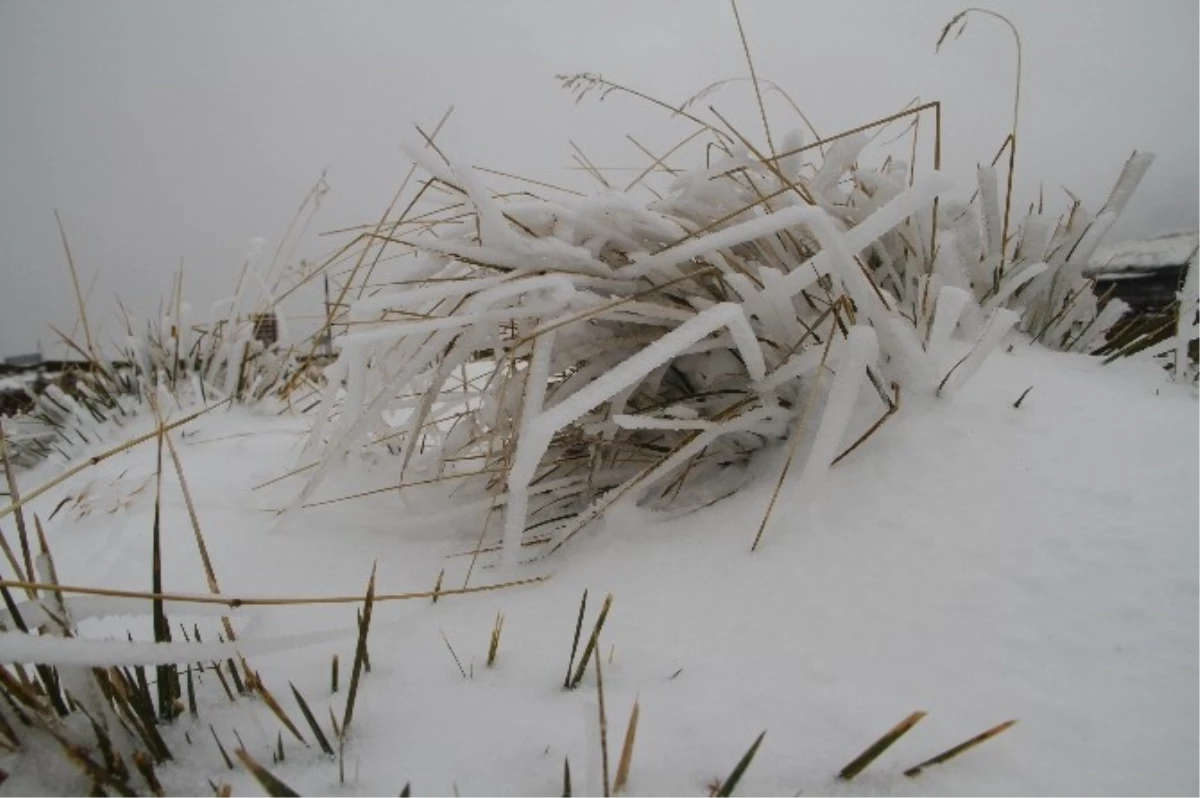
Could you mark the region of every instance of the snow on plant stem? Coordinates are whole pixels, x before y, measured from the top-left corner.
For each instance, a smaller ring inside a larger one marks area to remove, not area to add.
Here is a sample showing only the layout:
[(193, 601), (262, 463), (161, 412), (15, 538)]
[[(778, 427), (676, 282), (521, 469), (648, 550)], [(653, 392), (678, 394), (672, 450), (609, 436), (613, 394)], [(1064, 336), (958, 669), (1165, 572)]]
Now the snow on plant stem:
[[(1150, 161), (1132, 158), (1098, 220), (1077, 204), (1057, 226), (1044, 214), (1032, 214), (1012, 241), (1003, 241), (995, 170), (979, 170), (979, 203), (933, 205), (952, 185), (942, 174), (913, 175), (893, 162), (877, 168), (862, 163), (864, 136), (847, 135), (827, 150), (809, 178), (789, 159), (783, 172), (724, 139), (708, 142), (716, 157), (674, 175), (658, 199), (644, 203), (618, 191), (556, 199), (496, 194), (484, 184), (480, 171), (435, 159), (424, 149), (408, 148), (413, 160), (437, 182), (441, 198), (417, 194), (410, 208), (423, 225), (364, 245), (404, 249), (349, 285), (360, 299), (341, 312), (348, 321), (305, 455), (314, 469), (292, 508), (307, 502), (337, 463), (356, 450), (371, 453), (403, 485), (410, 465), (431, 481), (454, 476), (457, 515), (504, 507), (503, 523), (487, 543), (510, 569), (527, 544), (551, 553), (621, 500), (674, 511), (712, 501), (728, 485), (740, 486), (753, 458), (784, 440), (790, 427), (816, 443), (801, 479), (807, 497), (835, 455), (869, 361), (875, 385), (897, 384), (909, 395), (958, 390), (1022, 316), (1022, 328), (1059, 347), (1087, 348), (1114, 322), (1118, 307), (1099, 308), (1077, 261), (1102, 239)], [(838, 375), (831, 400), (810, 417), (802, 412), (827, 354), (857, 375)], [(969, 355), (946, 374), (944, 361), (957, 328), (979, 339)], [(473, 386), (452, 387), (450, 375), (463, 367), (475, 374)], [(453, 464), (467, 461), (478, 471), (465, 474)], [(666, 490), (649, 490), (670, 477)]]

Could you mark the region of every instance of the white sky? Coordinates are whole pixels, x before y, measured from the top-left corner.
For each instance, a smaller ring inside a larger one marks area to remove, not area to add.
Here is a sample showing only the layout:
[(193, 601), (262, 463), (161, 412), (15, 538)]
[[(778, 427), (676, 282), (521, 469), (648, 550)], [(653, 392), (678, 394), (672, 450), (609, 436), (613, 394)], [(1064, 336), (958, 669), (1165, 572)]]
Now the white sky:
[[(398, 146), (416, 123), (429, 130), (450, 104), (456, 109), (438, 142), (451, 158), (577, 187), (589, 185), (571, 161), (570, 138), (602, 166), (642, 167), (648, 162), (624, 134), (661, 153), (692, 130), (687, 124), (626, 96), (576, 102), (554, 82), (554, 74), (591, 71), (675, 104), (715, 81), (748, 74), (729, 3), (700, 0), (360, 2), (43, 2), (7, 0), (0, 4), (0, 356), (54, 343), (48, 323), (70, 330), (76, 311), (52, 209), (63, 217), (84, 286), (97, 279), (89, 313), (104, 320), (104, 339), (119, 332), (114, 295), (140, 316), (154, 313), (183, 261), (186, 298), (203, 317), (210, 303), (232, 291), (249, 238), (263, 235), (271, 252), (304, 196), (327, 165), (330, 191), (313, 232), (377, 219), (408, 166)], [(1194, 0), (1026, 2), (984, 2), (1012, 19), (1023, 37), (1024, 75), (1017, 169), (1018, 199), (1026, 205), (1044, 182), (1049, 209), (1061, 210), (1067, 186), (1095, 211), (1133, 149), (1154, 151), (1159, 157), (1110, 239), (1198, 226), (1198, 8)], [(781, 85), (825, 135), (895, 112), (916, 96), (944, 102), (943, 166), (969, 193), (975, 162), (991, 160), (1010, 126), (1015, 55), (1011, 34), (999, 20), (974, 15), (962, 38), (933, 53), (940, 27), (965, 4), (940, 0), (909, 2), (745, 0), (739, 5), (760, 77)], [(762, 147), (764, 138), (749, 85), (742, 82), (705, 99)], [(800, 121), (779, 96), (767, 97), (775, 138)], [(301, 250), (316, 255), (337, 243), (326, 237)], [(924, 143), (917, 161), (928, 166), (929, 146)]]

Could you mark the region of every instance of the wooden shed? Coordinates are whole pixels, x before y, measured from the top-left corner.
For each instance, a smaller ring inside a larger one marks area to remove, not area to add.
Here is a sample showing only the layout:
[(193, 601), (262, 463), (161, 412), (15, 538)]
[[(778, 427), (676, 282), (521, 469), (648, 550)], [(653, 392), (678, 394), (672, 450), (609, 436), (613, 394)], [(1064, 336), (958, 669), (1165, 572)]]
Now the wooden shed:
[[(1168, 233), (1151, 238), (1130, 240), (1097, 250), (1084, 274), (1095, 279), (1094, 291), (1101, 296), (1110, 295), (1126, 303), (1131, 310), (1106, 333), (1107, 342), (1095, 354), (1113, 357), (1161, 346), (1176, 334), (1180, 320), (1178, 299), (1183, 298), (1185, 311), (1192, 319), (1181, 319), (1185, 326), (1195, 323), (1196, 307), (1195, 282), (1200, 234), (1193, 231)], [(1194, 365), (1200, 355), (1200, 342), (1193, 338), (1187, 348), (1188, 357)], [(1177, 367), (1173, 360), (1164, 364), (1169, 370)], [(1191, 291), (1190, 303), (1183, 295), (1183, 291)]]
[(1096, 281), (1095, 292), (1102, 296), (1111, 291), (1114, 297), (1128, 303), (1132, 314), (1161, 313), (1174, 301), (1183, 283), (1185, 267), (1196, 256), (1200, 240), (1200, 233), (1189, 231), (1168, 233), (1150, 238), (1127, 240), (1098, 249), (1084, 273)]

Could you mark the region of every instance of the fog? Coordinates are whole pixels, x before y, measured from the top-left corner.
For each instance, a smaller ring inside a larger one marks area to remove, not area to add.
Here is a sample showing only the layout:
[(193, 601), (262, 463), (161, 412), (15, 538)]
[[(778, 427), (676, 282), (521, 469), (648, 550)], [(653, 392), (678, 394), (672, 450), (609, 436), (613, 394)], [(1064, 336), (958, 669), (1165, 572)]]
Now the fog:
[[(199, 314), (234, 288), (250, 238), (265, 237), (271, 253), (323, 169), (330, 189), (297, 256), (315, 257), (345, 240), (317, 233), (378, 219), (409, 166), (398, 144), (432, 129), (450, 106), (455, 107), (437, 141), (450, 158), (584, 190), (598, 186), (572, 159), (572, 140), (621, 184), (650, 162), (625, 135), (662, 154), (695, 128), (651, 104), (619, 93), (576, 102), (554, 76), (589, 71), (676, 105), (715, 81), (749, 76), (730, 4), (704, 1), (516, 2), (133, 2), (79, 3), (5, 1), (0, 9), (0, 356), (55, 346), (49, 323), (69, 332), (77, 312), (53, 210), (61, 215), (101, 341), (120, 336), (115, 296), (138, 316), (153, 316), (182, 267), (185, 296)], [(1194, 0), (1152, 2), (986, 3), (1017, 26), (1023, 49), (1016, 210), (1044, 194), (1048, 210), (1065, 209), (1066, 188), (1097, 209), (1132, 150), (1154, 151), (1159, 157), (1109, 240), (1198, 226), (1198, 9)], [(759, 77), (784, 89), (823, 136), (896, 112), (916, 97), (943, 102), (942, 167), (970, 194), (976, 163), (993, 159), (1012, 123), (1016, 48), (1011, 30), (997, 18), (973, 14), (963, 35), (934, 52), (941, 27), (964, 6), (957, 2), (811, 2), (744, 0), (739, 7)], [(710, 104), (760, 147), (766, 139), (749, 82), (716, 90), (694, 106), (699, 114)], [(804, 124), (780, 93), (765, 97), (775, 137)], [(932, 119), (923, 117), (917, 169), (929, 169)], [(298, 317), (319, 311), (312, 295), (286, 309)], [(907, 159), (908, 138), (894, 144)], [(498, 189), (520, 184), (488, 179)], [(881, 141), (904, 130), (896, 124)]]

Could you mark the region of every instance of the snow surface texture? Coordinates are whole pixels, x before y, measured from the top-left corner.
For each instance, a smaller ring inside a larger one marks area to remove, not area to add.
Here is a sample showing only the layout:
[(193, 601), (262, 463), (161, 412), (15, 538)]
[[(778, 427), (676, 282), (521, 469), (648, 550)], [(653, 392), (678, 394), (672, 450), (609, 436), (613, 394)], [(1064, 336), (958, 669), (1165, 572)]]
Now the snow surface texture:
[[(1096, 217), (1076, 204), (1062, 221), (1031, 215), (1020, 233), (1002, 242), (995, 171), (981, 167), (978, 219), (972, 206), (938, 209), (937, 198), (951, 187), (936, 173), (907, 180), (906, 167), (875, 170), (855, 163), (867, 139), (847, 137), (828, 150), (810, 180), (798, 178), (802, 162), (786, 161), (787, 172), (720, 143), (716, 162), (679, 175), (668, 195), (646, 205), (616, 191), (555, 201), (493, 197), (474, 169), (436, 161), (428, 151), (410, 145), (406, 151), (455, 201), (419, 215), (439, 224), (387, 238), (401, 256), (382, 261), (368, 238), (358, 262), (372, 255), (378, 267), (349, 274), (349, 322), (301, 460), (307, 478), (288, 510), (302, 508), (349, 457), (396, 454), (392, 477), (398, 485), (453, 477), (470, 503), (489, 506), (479, 521), (481, 547), (499, 551), (510, 574), (525, 554), (539, 558), (555, 551), (589, 520), (635, 499), (648, 507), (679, 509), (709, 504), (747, 481), (758, 454), (792, 435), (811, 436), (832, 406), (822, 379), (857, 324), (873, 329), (877, 355), (856, 364), (886, 410), (895, 404), (887, 386), (914, 397), (958, 390), (1014, 327), (1053, 347), (1086, 352), (1121, 314), (1118, 303), (1101, 308), (1081, 270), (1154, 159), (1136, 152)], [(943, 361), (946, 348), (958, 327), (979, 345), (963, 364)], [(532, 485), (569, 479), (534, 501)]]
[[(589, 588), (585, 638), (606, 592), (615, 597), (600, 643), (612, 770), (635, 697), (641, 705), (629, 794), (707, 794), (707, 783), (726, 776), (760, 730), (768, 732), (738, 794), (939, 795), (1196, 794), (1198, 737), (1197, 406), (1196, 393), (1145, 361), (1099, 362), (1018, 341), (994, 353), (952, 398), (907, 397), (904, 410), (863, 449), (834, 466), (806, 508), (785, 491), (776, 512), (780, 526), (754, 555), (747, 548), (772, 486), (761, 479), (724, 502), (675, 520), (625, 505), (602, 534), (581, 538), (576, 556), (555, 560), (542, 584), (494, 593), (375, 605), (370, 638), (371, 672), (363, 675), (341, 786), (337, 763), (283, 733), (286, 762), (270, 764), (281, 723), (258, 699), (230, 702), (208, 668), (197, 681), (200, 718), (182, 717), (162, 731), (177, 758), (157, 771), (169, 794), (207, 794), (207, 779), (231, 784), (235, 795), (262, 793), (245, 769), (226, 770), (208, 727), (232, 750), (237, 731), (251, 754), (301, 794), (394, 795), (408, 782), (415, 794), (560, 795), (563, 759), (569, 757), (576, 795), (595, 780), (596, 687), (592, 670), (576, 691), (561, 690), (582, 589)], [(307, 429), (302, 419), (236, 408), (204, 415), (174, 434), (222, 590), (227, 596), (361, 595), (374, 562), (379, 564), (377, 593), (429, 590), (442, 569), (446, 588), (462, 584), (478, 527), (450, 520), (427, 530), (414, 519), (447, 512), (441, 493), (389, 491), (347, 503), (316, 506), (296, 514), (284, 535), (269, 531), (269, 518), (293, 496), (295, 478), (248, 490), (285, 473)], [(149, 586), (155, 457), (152, 441), (104, 462), (36, 500), (63, 583), (146, 591)], [(329, 731), (327, 706), (341, 717), (355, 641), (355, 605), (225, 608), (168, 604), (173, 627), (198, 625), (207, 646), (216, 642), (220, 611), (231, 613), (246, 657), (313, 743), (287, 685), (294, 682)], [(70, 663), (151, 660), (121, 640), (151, 638), (148, 604), (136, 600), (80, 597), (69, 602), (83, 640), (47, 640)], [(168, 475), (163, 486), (164, 582), (170, 592), (208, 593), (179, 485)], [(22, 753), (0, 752), (4, 794), (84, 794), (90, 784), (47, 744)], [(918, 708), (929, 715), (850, 785), (833, 775), (883, 732)], [(910, 781), (902, 770), (1010, 717), (1020, 723), (995, 739)], [(315, 501), (389, 485), (381, 474), (355, 465), (332, 474)], [(489, 634), (498, 611), (506, 617), (496, 665), (485, 667)], [(59, 471), (50, 463), (22, 475), (23, 486), (40, 485)], [(342, 689), (330, 694), (330, 658), (342, 660)], [(154, 428), (144, 414), (120, 433), (131, 437)], [(473, 585), (495, 582), (495, 570), (477, 567)], [(2, 660), (24, 655), (3, 637)], [(967, 351), (955, 340), (945, 354), (955, 362)], [(857, 407), (850, 423), (870, 421), (870, 408)], [(469, 675), (462, 678), (442, 634)]]

